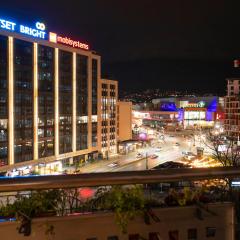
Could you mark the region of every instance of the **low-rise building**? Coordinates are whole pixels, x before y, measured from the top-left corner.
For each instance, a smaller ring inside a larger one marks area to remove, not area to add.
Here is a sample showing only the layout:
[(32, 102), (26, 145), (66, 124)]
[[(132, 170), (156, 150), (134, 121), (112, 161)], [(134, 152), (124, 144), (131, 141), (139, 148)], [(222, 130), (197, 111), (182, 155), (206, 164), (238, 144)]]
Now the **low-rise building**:
[[(109, 212), (103, 213), (80, 214), (76, 214), (72, 216), (40, 218), (32, 220), (32, 230), (33, 234), (28, 237), (29, 240), (41, 240), (46, 238), (46, 233), (49, 227), (53, 226), (55, 239), (62, 240), (75, 239), (98, 240), (138, 240), (142, 239), (157, 240), (178, 240), (182, 239), (186, 240), (201, 239), (226, 240), (234, 240), (234, 209), (233, 204), (229, 203), (206, 204), (207, 211), (200, 210), (195, 206), (162, 208), (151, 210), (160, 220), (158, 223), (151, 219), (151, 224), (145, 224), (143, 218), (139, 217), (130, 222), (128, 226), (128, 232), (124, 235), (116, 223), (114, 214)], [(18, 226), (17, 222), (6, 222), (0, 224), (0, 234), (6, 238), (4, 239), (23, 239), (16, 230)]]
[(213, 96), (211, 97), (173, 97), (167, 98), (153, 99), (153, 109), (150, 111), (143, 106), (134, 106), (135, 111), (133, 111), (134, 124), (141, 124), (148, 125), (152, 127), (158, 127), (158, 126), (167, 128), (172, 127), (181, 127), (185, 128), (202, 127), (213, 127), (216, 122), (223, 124), (224, 117), (223, 102), (224, 98)]

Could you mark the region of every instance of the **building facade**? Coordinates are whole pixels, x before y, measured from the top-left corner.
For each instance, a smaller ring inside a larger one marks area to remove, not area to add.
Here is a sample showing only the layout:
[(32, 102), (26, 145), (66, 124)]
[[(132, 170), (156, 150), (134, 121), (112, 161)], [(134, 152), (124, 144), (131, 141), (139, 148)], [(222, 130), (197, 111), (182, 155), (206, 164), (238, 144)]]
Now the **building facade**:
[(72, 158), (77, 160), (90, 158), (97, 154), (101, 149), (99, 145), (100, 123), (100, 93), (99, 89), (101, 72), (100, 71), (101, 60), (100, 56), (89, 50), (89, 46), (78, 41), (74, 41), (69, 38), (60, 38), (55, 34), (46, 32), (44, 24), (38, 23), (33, 27), (27, 27), (12, 21), (7, 21), (0, 18), (0, 158), (1, 166), (10, 165), (20, 166), (23, 162), (35, 163)]
[[(32, 230), (35, 234), (28, 236), (28, 240), (41, 240), (46, 238), (46, 220), (50, 226), (54, 226), (54, 235), (56, 239), (61, 240), (75, 239), (124, 240), (138, 240), (142, 239), (155, 240), (215, 240), (231, 240), (235, 239), (234, 227), (236, 224), (234, 214), (234, 208), (233, 204), (224, 201), (223, 203), (205, 204), (206, 208), (199, 208), (195, 206), (152, 208), (151, 214), (161, 220), (156, 221), (150, 216), (151, 224), (147, 224), (141, 215), (128, 222), (127, 233), (122, 232), (119, 224), (116, 224), (116, 218), (112, 212), (104, 212), (88, 214), (78, 214), (66, 216), (32, 219)], [(0, 228), (0, 234), (3, 236), (8, 236), (9, 239), (19, 239), (19, 233), (15, 230), (20, 225), (14, 221), (1, 223)]]
[(224, 128), (227, 135), (232, 137), (239, 138), (240, 126), (240, 95), (239, 97), (240, 89), (240, 79), (227, 79), (227, 95), (225, 98), (225, 105), (224, 107), (225, 111), (225, 115)]
[(117, 105), (118, 111), (118, 141), (120, 142), (130, 140), (132, 139), (132, 103), (130, 102), (123, 102), (119, 101)]
[(101, 151), (103, 155), (104, 158), (108, 158), (108, 157), (117, 153), (117, 123), (118, 121), (117, 116), (117, 112), (118, 90), (118, 82), (113, 80), (103, 79), (101, 79), (101, 83), (99, 89), (101, 97), (101, 131), (100, 129), (101, 135), (99, 144), (101, 147)]
[(179, 119), (179, 113), (176, 109), (176, 111), (134, 111), (132, 112), (133, 120), (133, 124), (135, 128), (139, 127), (142, 125), (155, 128), (159, 128), (159, 129), (163, 127), (168, 128), (174, 127), (178, 127), (181, 123), (181, 121)]
[(213, 127), (216, 122), (221, 125), (224, 120), (224, 99), (220, 97), (215, 96), (203, 97), (175, 97), (156, 99), (153, 100), (154, 110), (157, 111), (167, 112), (171, 113), (173, 111), (178, 112), (178, 117), (177, 117), (179, 124), (185, 128), (202, 127)]

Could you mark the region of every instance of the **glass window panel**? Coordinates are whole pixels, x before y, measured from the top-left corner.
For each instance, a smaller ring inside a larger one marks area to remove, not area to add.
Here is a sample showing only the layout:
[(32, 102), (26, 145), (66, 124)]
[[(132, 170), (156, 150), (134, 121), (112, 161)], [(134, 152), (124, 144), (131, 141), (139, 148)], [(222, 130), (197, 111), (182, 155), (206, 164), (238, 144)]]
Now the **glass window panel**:
[(73, 56), (72, 58), (72, 53), (60, 50), (59, 53), (59, 152), (60, 154), (70, 152), (72, 151), (72, 83), (73, 75), (72, 76), (73, 69), (72, 62)]
[(0, 36), (0, 166), (6, 165), (8, 162), (8, 133), (7, 129), (8, 123), (8, 105), (7, 90), (8, 88), (7, 71), (8, 64), (7, 59), (7, 47), (8, 49), (7, 37), (3, 36)]
[(14, 141), (14, 145), (15, 163), (19, 162), (31, 160), (33, 159), (33, 121), (32, 123), (33, 115), (33, 44), (29, 42), (17, 39), (15, 39), (14, 42), (14, 90), (15, 94), (14, 98), (15, 112), (15, 126), (14, 133), (15, 137)]
[(50, 156), (54, 155), (54, 49), (46, 46), (39, 45), (38, 48), (38, 142), (39, 158)]

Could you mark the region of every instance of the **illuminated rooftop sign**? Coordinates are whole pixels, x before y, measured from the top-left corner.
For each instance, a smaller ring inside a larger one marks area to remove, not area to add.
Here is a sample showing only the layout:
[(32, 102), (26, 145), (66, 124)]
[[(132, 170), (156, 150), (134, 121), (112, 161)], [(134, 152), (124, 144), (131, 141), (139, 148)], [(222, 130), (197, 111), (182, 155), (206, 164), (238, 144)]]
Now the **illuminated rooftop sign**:
[(10, 21), (0, 18), (0, 29), (3, 29), (9, 31), (16, 32), (31, 36), (37, 38), (45, 39), (46, 35), (45, 29), (45, 25), (43, 23), (37, 22), (35, 25), (35, 27), (31, 27), (21, 24), (17, 24), (16, 22)]
[(78, 48), (86, 50), (89, 50), (89, 45), (84, 43), (78, 42), (80, 41), (72, 40), (72, 39), (68, 37), (64, 37), (60, 36), (55, 33), (50, 32), (49, 35), (49, 41), (52, 42), (57, 43), (61, 43), (67, 45), (68, 45), (74, 48)]
[(48, 33), (44, 30), (46, 30), (45, 24), (41, 23), (42, 22), (37, 22), (34, 27), (17, 23), (17, 22), (4, 19), (5, 18), (0, 18), (0, 30), (2, 29), (8, 31), (14, 32), (30, 36), (35, 38), (46, 39), (48, 34), (49, 38), (48, 41), (55, 43), (59, 43), (67, 45), (71, 47), (76, 48), (87, 50), (89, 50), (89, 45), (81, 42), (79, 41), (73, 40), (69, 37), (61, 36), (58, 34), (50, 32)]
[(206, 105), (204, 101), (201, 101), (197, 103), (188, 103), (187, 107), (192, 107), (195, 108), (193, 107), (198, 108), (204, 108), (205, 106)]

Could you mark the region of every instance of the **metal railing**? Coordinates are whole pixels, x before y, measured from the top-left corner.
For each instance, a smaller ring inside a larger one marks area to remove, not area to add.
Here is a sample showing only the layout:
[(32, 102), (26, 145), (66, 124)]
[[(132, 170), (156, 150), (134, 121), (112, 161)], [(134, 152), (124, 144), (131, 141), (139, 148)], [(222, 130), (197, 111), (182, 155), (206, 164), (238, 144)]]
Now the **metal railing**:
[(211, 179), (240, 178), (240, 167), (216, 167), (212, 168), (178, 169), (166, 169), (142, 171), (122, 172), (87, 173), (82, 174), (66, 175), (38, 176), (33, 176), (9, 178), (0, 178), (0, 192), (22, 191), (48, 189), (58, 189), (71, 188), (100, 186), (119, 185), (138, 184), (171, 182), (184, 181), (193, 181)]

